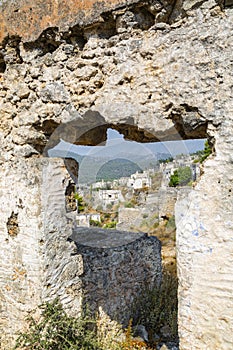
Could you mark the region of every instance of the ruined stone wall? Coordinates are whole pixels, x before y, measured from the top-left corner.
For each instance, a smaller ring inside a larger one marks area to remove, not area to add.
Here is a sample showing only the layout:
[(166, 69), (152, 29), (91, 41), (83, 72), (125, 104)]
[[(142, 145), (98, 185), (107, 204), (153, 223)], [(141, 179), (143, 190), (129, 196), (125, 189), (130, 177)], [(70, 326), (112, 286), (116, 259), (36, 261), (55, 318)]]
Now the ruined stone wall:
[(67, 220), (65, 206), (65, 190), (69, 176), (61, 160), (34, 158), (25, 159), (16, 157), (13, 162), (6, 162), (2, 164), (1, 171), (1, 232), (0, 236), (1, 244), (1, 272), (0, 283), (1, 287), (0, 300), (0, 325), (2, 337), (1, 342), (1, 349), (13, 348), (11, 342), (17, 333), (25, 324), (25, 318), (29, 311), (36, 308), (48, 295), (52, 297), (59, 295), (53, 284), (60, 288), (58, 274), (61, 275), (61, 266), (67, 258), (66, 264), (68, 263), (69, 251), (66, 252), (67, 244), (65, 236), (72, 233), (66, 224)]
[(1, 214), (0, 235), (1, 253), (0, 276), (0, 322), (1, 334), (8, 333), (6, 337), (2, 337), (1, 341), (3, 350), (8, 340), (8, 336), (11, 337), (16, 334), (27, 312), (38, 305), (40, 303), (42, 275), (42, 269), (40, 257), (42, 253), (41, 246), (42, 235), (41, 230), (42, 221), (41, 214), (41, 179), (40, 175), (41, 165), (41, 160), (35, 159), (15, 159), (14, 163), (5, 162), (1, 167), (0, 187), (1, 199)]
[[(9, 333), (14, 334), (27, 310), (33, 307), (52, 290), (56, 295), (56, 274), (63, 261), (62, 246), (68, 244), (61, 237), (58, 228), (62, 227), (63, 232), (70, 232), (70, 222), (65, 215), (65, 204), (53, 208), (53, 202), (49, 202), (49, 181), (54, 177), (59, 179), (58, 195), (60, 204), (65, 191), (60, 170), (55, 171), (42, 155), (45, 146), (52, 147), (61, 138), (66, 141), (94, 145), (105, 141), (107, 126), (113, 127), (123, 133), (126, 138), (142, 142), (188, 138), (202, 138), (207, 136), (214, 145), (214, 152), (204, 167), (204, 172), (196, 187), (189, 195), (177, 217), (177, 235), (179, 290), (179, 329), (181, 349), (231, 349), (233, 344), (231, 324), (232, 295), (232, 182), (233, 166), (232, 117), (233, 113), (232, 92), (232, 32), (233, 10), (229, 8), (224, 10), (213, 0), (200, 2), (196, 1), (177, 1), (171, 9), (171, 2), (143, 2), (147, 6), (122, 8), (113, 21), (106, 18), (101, 26), (79, 28), (71, 24), (69, 30), (52, 28), (41, 34), (42, 27), (32, 35), (33, 41), (29, 42), (24, 35), (4, 37), (0, 50), (0, 80), (1, 206), (2, 210), (1, 219), (1, 324)], [(44, 282), (44, 276), (51, 276), (51, 287)], [(43, 219), (49, 205), (49, 214)], [(44, 235), (48, 242), (43, 245)]]
[(149, 237), (145, 234), (137, 234), (112, 230), (108, 231), (96, 228), (75, 227), (75, 213), (65, 213), (64, 195), (66, 184), (67, 175), (60, 159), (44, 159), (42, 199), (43, 205), (43, 211), (44, 233), (42, 245), (41, 265), (43, 266), (42, 291), (41, 300), (52, 300), (58, 296), (65, 309), (71, 314), (75, 316), (79, 315), (84, 301), (88, 306), (90, 311), (97, 312), (101, 309), (106, 315), (126, 326), (129, 320), (132, 304), (136, 296), (143, 290), (146, 285), (150, 286), (154, 283), (159, 283), (161, 279), (161, 247), (158, 239)]
[(77, 247), (77, 252), (82, 258), (83, 263), (82, 266), (83, 273), (80, 277), (82, 284), (83, 302), (88, 305), (89, 310), (95, 314), (101, 310), (113, 320), (127, 327), (132, 314), (133, 303), (144, 290), (154, 285), (158, 285), (161, 281), (162, 268), (161, 265), (161, 245), (159, 240), (155, 237), (149, 237), (145, 234), (114, 230), (105, 230), (97, 228), (88, 229), (86, 228), (77, 228), (72, 234), (71, 239), (74, 240)]
[(175, 189), (177, 188), (169, 188), (165, 189), (160, 189), (156, 192), (147, 194), (136, 208), (119, 208), (118, 215), (118, 219), (117, 228), (125, 230), (130, 230), (134, 231), (143, 227), (144, 231), (146, 223), (150, 229), (153, 224), (164, 220), (165, 217), (169, 218), (175, 215), (175, 205), (177, 198), (178, 191), (184, 192), (183, 198), (191, 191), (191, 188)]
[(118, 215), (118, 220), (117, 227), (118, 229), (127, 230), (131, 230), (131, 231), (136, 227), (140, 227), (140, 224), (142, 220), (142, 210), (139, 208), (119, 208)]
[(164, 216), (170, 217), (174, 215), (175, 211), (174, 209), (177, 198), (177, 192), (183, 189), (169, 188), (170, 187), (167, 188), (162, 188), (155, 194), (148, 198), (147, 204), (148, 206), (150, 205), (156, 207), (157, 205), (158, 216), (159, 220), (162, 220)]
[[(161, 251), (160, 243), (156, 238), (151, 239), (144, 234), (132, 234), (127, 241), (126, 233), (118, 231), (107, 231), (107, 235), (112, 237), (107, 248), (105, 239), (103, 246), (98, 245), (102, 237), (95, 236), (97, 229), (78, 228), (88, 236), (88, 231), (94, 231), (91, 243), (96, 241), (96, 245), (92, 246), (89, 241), (85, 243), (73, 241), (69, 240), (75, 224), (75, 212), (67, 212), (65, 202), (65, 192), (70, 180), (69, 176), (62, 160), (49, 158), (27, 160), (25, 164), (16, 162), (12, 169), (5, 169), (1, 189), (5, 195), (5, 200), (2, 200), (1, 243), (1, 296), (0, 301), (1, 309), (0, 324), (2, 336), (0, 349), (12, 349), (14, 339), (18, 331), (24, 329), (26, 315), (44, 301), (53, 300), (58, 296), (66, 311), (75, 316), (80, 315), (84, 301), (93, 312), (99, 311), (125, 325), (129, 320), (132, 304), (135, 298), (145, 286), (161, 282)], [(6, 187), (12, 181), (11, 189)], [(38, 170), (37, 175), (33, 174), (36, 168)], [(21, 170), (26, 171), (23, 177)], [(125, 312), (121, 313), (123, 305)]]

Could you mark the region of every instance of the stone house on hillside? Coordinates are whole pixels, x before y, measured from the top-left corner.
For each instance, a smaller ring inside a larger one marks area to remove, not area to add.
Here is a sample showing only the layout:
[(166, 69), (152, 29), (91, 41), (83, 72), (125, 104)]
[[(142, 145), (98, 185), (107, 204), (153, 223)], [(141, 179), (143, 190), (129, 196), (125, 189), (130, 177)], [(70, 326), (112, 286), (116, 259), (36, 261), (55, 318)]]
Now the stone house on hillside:
[(93, 190), (102, 189), (111, 188), (112, 183), (109, 181), (104, 181), (103, 179), (100, 181), (96, 182), (92, 184), (92, 188)]
[(151, 187), (151, 179), (147, 172), (148, 171), (143, 171), (143, 173), (140, 173), (136, 172), (136, 173), (131, 175), (127, 182), (127, 187), (132, 188), (135, 190), (140, 189), (147, 187)]
[(76, 225), (79, 226), (86, 227), (90, 227), (90, 222), (91, 220), (101, 222), (100, 214), (99, 213), (96, 213), (92, 214), (77, 214), (76, 217)]
[(173, 162), (165, 163), (160, 164), (160, 171), (162, 172), (163, 176), (162, 182), (161, 185), (162, 188), (167, 187), (169, 183), (171, 175), (173, 175), (176, 170), (181, 167), (190, 167), (192, 174), (192, 181), (196, 181), (200, 175), (200, 164), (198, 163), (193, 163), (193, 160), (189, 157), (183, 157), (181, 158), (175, 159)]
[(102, 204), (104, 209), (106, 209), (108, 205), (112, 205), (117, 204), (124, 201), (124, 198), (121, 191), (119, 190), (99, 190), (98, 193), (98, 197), (100, 204)]

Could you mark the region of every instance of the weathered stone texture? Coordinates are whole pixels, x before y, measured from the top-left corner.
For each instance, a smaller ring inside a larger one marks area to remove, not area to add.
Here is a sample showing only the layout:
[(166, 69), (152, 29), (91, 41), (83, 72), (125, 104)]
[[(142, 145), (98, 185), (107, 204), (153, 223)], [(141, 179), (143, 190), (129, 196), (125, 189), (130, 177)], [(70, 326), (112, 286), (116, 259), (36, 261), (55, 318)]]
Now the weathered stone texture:
[[(224, 13), (215, 1), (177, 2), (172, 15), (172, 20), (162, 16), (163, 9), (155, 10), (154, 24), (146, 31), (136, 9), (131, 9), (131, 14), (123, 10), (119, 13), (116, 30), (104, 37), (100, 29), (91, 27), (76, 41), (52, 28), (41, 38), (29, 44), (23, 39), (10, 37), (3, 44), (0, 55), (0, 75), (1, 209), (1, 244), (2, 250), (1, 297), (2, 311), (1, 322), (7, 330), (13, 334), (19, 326), (25, 311), (37, 304), (41, 298), (59, 294), (56, 273), (61, 270), (66, 258), (63, 251), (70, 252), (65, 237), (72, 228), (65, 215), (65, 186), (62, 182), (64, 175), (41, 156), (45, 146), (51, 147), (61, 138), (67, 141), (95, 145), (105, 140), (107, 126), (114, 127), (124, 134), (126, 138), (144, 142), (149, 141), (208, 137), (214, 143), (214, 153), (204, 166), (204, 172), (195, 189), (189, 194), (187, 203), (183, 202), (182, 209), (177, 216), (178, 269), (180, 282), (179, 293), (179, 330), (182, 350), (196, 349), (227, 350), (233, 347), (231, 316), (232, 302), (232, 202), (233, 146), (232, 59), (232, 33), (233, 11), (230, 7)], [(9, 224), (18, 226), (17, 235), (10, 234)], [(39, 35), (38, 27), (33, 35)], [(55, 192), (49, 197), (50, 190)], [(60, 39), (56, 40), (57, 32)]]
[[(183, 341), (183, 348), (188, 349), (188, 343), (203, 344), (205, 349), (230, 349), (232, 345), (232, 314), (231, 310), (232, 306), (231, 296), (232, 292), (232, 234), (233, 224), (231, 219), (233, 207), (232, 194), (232, 165), (225, 163), (226, 159), (231, 159), (232, 147), (228, 144), (228, 150), (223, 157), (222, 151), (225, 147), (217, 140), (215, 146), (218, 154), (215, 159), (207, 160), (205, 164), (205, 173), (196, 187), (187, 198), (177, 202), (177, 213), (176, 217), (178, 230), (177, 237), (177, 250), (179, 265), (179, 274), (181, 282), (179, 290), (179, 309), (180, 319), (183, 325), (180, 329), (181, 340), (189, 338), (189, 342)], [(229, 131), (222, 126), (221, 133), (228, 140)], [(188, 331), (184, 325), (189, 324)]]
[[(175, 204), (177, 200), (178, 190), (175, 188), (160, 188), (157, 192), (149, 193), (146, 197), (141, 202), (141, 207), (137, 208), (119, 208), (117, 228), (124, 230), (137, 230), (142, 227), (145, 222), (150, 222), (150, 220), (155, 223), (161, 221), (166, 217), (168, 218), (173, 216), (175, 214), (174, 210)], [(180, 189), (179, 188), (179, 192), (183, 192), (183, 196), (186, 196), (191, 190), (190, 186), (186, 188)]]
[[(120, 21), (120, 27), (137, 27), (139, 20), (146, 29), (151, 20), (147, 19), (155, 17), (160, 21), (172, 17), (172, 13), (176, 8), (176, 4), (174, 0), (167, 0), (160, 2), (154, 1), (126, 0), (103, 0), (99, 1), (93, 0), (82, 0), (84, 1), (72, 0), (65, 3), (61, 0), (55, 2), (50, 0), (43, 1), (41, 0), (20, 0), (16, 2), (13, 0), (2, 0), (0, 4), (1, 11), (0, 16), (1, 27), (0, 32), (0, 42), (8, 36), (14, 36), (22, 38), (23, 43), (33, 41), (38, 38), (43, 31), (49, 28), (54, 27), (59, 28), (56, 38), (59, 42), (60, 36), (63, 32), (67, 33), (69, 29), (75, 26), (81, 28), (95, 25), (95, 28), (105, 25), (106, 20), (111, 19), (118, 26)], [(129, 10), (136, 7), (143, 8), (143, 11), (138, 11), (134, 14), (129, 11), (121, 10), (127, 6)], [(94, 31), (91, 27), (90, 32)], [(113, 12), (113, 16), (110, 14)]]
[[(103, 22), (104, 20), (100, 15), (113, 9), (121, 6), (124, 1), (118, 0), (114, 0), (102, 1), (96, 4), (96, 0), (88, 0), (80, 1), (74, 0), (64, 3), (64, 1), (35, 1), (21, 0), (16, 2), (9, 0), (0, 2), (2, 8), (0, 20), (2, 24), (2, 28), (0, 34), (0, 41), (9, 35), (12, 36), (14, 35), (22, 37), (24, 41), (30, 41), (34, 40), (46, 29), (50, 27), (60, 27), (60, 29), (67, 30), (69, 26), (89, 24), (95, 22)], [(134, 3), (139, 1), (132, 0), (128, 3)]]
[(1, 167), (0, 189), (1, 195), (1, 209), (0, 238), (1, 250), (0, 283), (1, 287), (0, 296), (0, 312), (1, 310), (0, 322), (1, 334), (3, 334), (3, 328), (5, 336), (1, 340), (2, 349), (6, 349), (7, 338), (15, 335), (23, 323), (26, 313), (40, 303), (42, 272), (42, 267), (40, 263), (40, 257), (42, 253), (41, 246), (41, 226), (42, 222), (41, 213), (41, 180), (40, 171), (41, 169), (40, 160), (36, 159), (18, 160), (16, 158), (14, 164), (5, 163)]
[(135, 227), (133, 226), (137, 226), (139, 227), (142, 220), (142, 210), (141, 210), (138, 208), (119, 208), (118, 217), (117, 229), (127, 230), (131, 230)]
[(84, 228), (77, 228), (70, 238), (76, 242), (77, 249), (77, 253), (81, 255), (83, 260), (83, 273), (81, 277), (82, 284), (83, 298), (91, 312), (95, 313), (101, 310), (113, 320), (115, 320), (121, 324), (127, 326), (132, 315), (132, 307), (134, 301), (146, 287), (150, 287), (161, 282), (161, 275), (162, 271), (161, 264), (161, 245), (159, 240), (155, 237), (149, 237), (145, 234), (112, 230), (107, 231), (102, 229), (94, 228), (90, 229)]

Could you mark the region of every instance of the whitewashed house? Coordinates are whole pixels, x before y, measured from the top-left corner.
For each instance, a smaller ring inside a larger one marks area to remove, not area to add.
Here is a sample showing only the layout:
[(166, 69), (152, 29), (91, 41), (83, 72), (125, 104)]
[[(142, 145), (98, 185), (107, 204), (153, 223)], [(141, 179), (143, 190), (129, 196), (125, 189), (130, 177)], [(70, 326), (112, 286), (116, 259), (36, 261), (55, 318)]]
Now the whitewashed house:
[(77, 226), (90, 227), (90, 222), (91, 220), (101, 222), (101, 218), (99, 213), (95, 213), (91, 214), (90, 213), (84, 214), (84, 213), (82, 214), (77, 214), (76, 217), (76, 224)]
[(99, 200), (105, 209), (108, 205), (112, 205), (117, 204), (124, 201), (124, 198), (120, 190), (99, 190), (98, 194), (99, 196)]
[(140, 173), (136, 172), (136, 173), (131, 175), (127, 182), (127, 187), (132, 188), (135, 190), (140, 189), (147, 187), (151, 187), (151, 178), (148, 174), (147, 171), (142, 172), (144, 173)]

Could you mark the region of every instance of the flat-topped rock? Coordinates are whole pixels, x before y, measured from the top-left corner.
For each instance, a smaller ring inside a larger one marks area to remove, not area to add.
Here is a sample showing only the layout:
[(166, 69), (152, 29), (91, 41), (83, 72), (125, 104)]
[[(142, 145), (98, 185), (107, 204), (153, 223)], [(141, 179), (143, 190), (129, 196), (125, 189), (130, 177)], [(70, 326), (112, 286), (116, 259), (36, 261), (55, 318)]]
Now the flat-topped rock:
[(73, 230), (72, 236), (71, 234), (70, 239), (76, 243), (76, 244), (95, 248), (111, 248), (123, 246), (131, 243), (143, 237), (147, 237), (147, 234), (142, 232), (136, 232), (138, 233), (133, 232), (121, 231), (112, 229), (108, 230), (99, 228), (94, 228), (78, 227)]
[[(138, 295), (144, 290), (145, 286), (152, 286), (161, 282), (162, 275), (161, 254), (161, 242), (155, 237), (149, 236), (145, 233), (139, 232), (138, 233), (111, 229), (104, 229), (96, 227), (91, 228), (83, 227), (76, 227), (68, 240), (74, 241), (77, 248), (76, 252), (71, 255), (71, 261), (75, 256), (82, 260), (81, 266), (81, 270), (75, 262), (70, 269), (74, 275), (79, 277), (79, 282), (68, 279), (65, 271), (61, 273), (63, 277), (58, 279), (62, 282), (59, 287), (59, 291), (69, 285), (73, 284), (74, 291), (72, 293), (77, 299), (83, 294), (82, 300), (83, 305), (88, 305), (88, 309), (94, 315), (101, 310), (112, 319), (127, 327), (129, 321), (132, 316), (132, 306)], [(77, 290), (78, 284), (81, 287)], [(57, 274), (56, 276), (56, 286), (57, 284)], [(74, 300), (71, 305), (75, 305)], [(64, 298), (64, 294), (60, 297)], [(49, 284), (51, 287), (51, 280)]]

